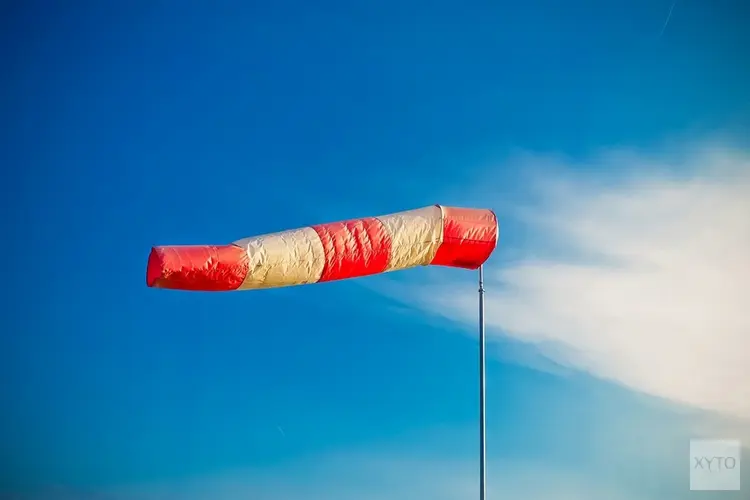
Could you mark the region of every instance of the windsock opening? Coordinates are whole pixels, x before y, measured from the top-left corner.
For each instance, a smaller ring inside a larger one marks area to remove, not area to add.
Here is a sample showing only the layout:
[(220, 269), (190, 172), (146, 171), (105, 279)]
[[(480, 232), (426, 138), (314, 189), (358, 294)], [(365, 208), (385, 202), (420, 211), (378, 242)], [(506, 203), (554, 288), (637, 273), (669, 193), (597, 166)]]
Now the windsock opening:
[(430, 264), (468, 269), (478, 269), (490, 256), (496, 247), (499, 234), (497, 218), (493, 211), (486, 209), (477, 209), (439, 206), (442, 212), (443, 222), (443, 241)]
[(149, 287), (198, 291), (229, 291), (238, 289), (247, 275), (249, 267), (248, 257), (245, 249), (235, 245), (225, 245), (221, 246), (164, 246), (152, 248), (148, 259), (146, 280)]

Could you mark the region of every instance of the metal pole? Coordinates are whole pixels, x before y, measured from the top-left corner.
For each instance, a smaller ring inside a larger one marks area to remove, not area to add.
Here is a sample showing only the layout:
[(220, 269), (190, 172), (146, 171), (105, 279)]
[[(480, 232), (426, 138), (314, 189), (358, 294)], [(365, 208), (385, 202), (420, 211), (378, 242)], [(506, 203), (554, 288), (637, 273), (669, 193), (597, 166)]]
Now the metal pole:
[(485, 341), (484, 296), (483, 273), (483, 266), (479, 266), (479, 345), (480, 385), (480, 477), (480, 500), (486, 500), (486, 454), (485, 431)]

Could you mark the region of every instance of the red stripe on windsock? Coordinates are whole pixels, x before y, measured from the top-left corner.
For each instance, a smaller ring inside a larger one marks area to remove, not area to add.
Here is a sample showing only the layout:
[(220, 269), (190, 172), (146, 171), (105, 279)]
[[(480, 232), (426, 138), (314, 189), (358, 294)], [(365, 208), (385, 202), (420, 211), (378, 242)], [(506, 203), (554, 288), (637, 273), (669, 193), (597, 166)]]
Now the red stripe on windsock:
[(468, 269), (476, 269), (487, 260), (496, 247), (498, 235), (498, 228), (497, 219), (492, 210), (443, 207), (443, 241), (430, 265), (436, 265), (456, 267)]
[(325, 263), (320, 282), (365, 276), (379, 273), (385, 270), (389, 261), (391, 249), (391, 236), (386, 230), (383, 224), (375, 217), (324, 224), (313, 226), (323, 245), (325, 256)]
[(249, 265), (247, 252), (241, 247), (234, 245), (225, 245), (221, 246), (175, 246), (153, 247), (148, 259), (146, 280), (149, 287), (198, 291), (229, 291), (238, 289), (248, 273)]

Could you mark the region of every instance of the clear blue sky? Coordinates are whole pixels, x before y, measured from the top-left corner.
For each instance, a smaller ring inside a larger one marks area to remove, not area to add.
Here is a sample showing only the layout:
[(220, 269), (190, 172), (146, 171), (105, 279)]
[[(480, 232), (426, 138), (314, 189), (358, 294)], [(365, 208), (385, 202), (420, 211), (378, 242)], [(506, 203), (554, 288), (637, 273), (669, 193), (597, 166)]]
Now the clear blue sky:
[[(482, 168), (514, 151), (559, 152), (574, 158), (613, 145), (648, 147), (674, 135), (721, 131), (739, 138), (750, 131), (748, 6), (726, 0), (680, 0), (661, 36), (671, 0), (320, 2), (131, 1), (127, 2), (6, 2), (0, 8), (2, 67), (0, 110), (5, 125), (0, 155), (4, 178), (6, 310), (0, 338), (0, 491), (29, 491), (60, 484), (75, 491), (184, 480), (246, 469), (268, 468), (283, 476), (287, 466), (345, 450), (416, 446), (421, 454), (472, 458), (475, 449), (476, 397), (476, 339), (354, 282), (230, 294), (199, 294), (147, 289), (143, 279), (151, 244), (226, 243), (245, 236), (357, 216), (374, 215), (458, 200), (463, 186), (474, 186)], [(560, 378), (494, 359), (489, 364), (490, 457), (563, 456), (600, 411), (620, 414), (634, 395), (586, 377)], [(519, 234), (504, 231), (501, 244), (512, 247)], [(336, 486), (310, 481), (320, 493)], [(412, 270), (403, 279), (415, 278), (424, 270)], [(542, 413), (554, 412), (554, 427)]]

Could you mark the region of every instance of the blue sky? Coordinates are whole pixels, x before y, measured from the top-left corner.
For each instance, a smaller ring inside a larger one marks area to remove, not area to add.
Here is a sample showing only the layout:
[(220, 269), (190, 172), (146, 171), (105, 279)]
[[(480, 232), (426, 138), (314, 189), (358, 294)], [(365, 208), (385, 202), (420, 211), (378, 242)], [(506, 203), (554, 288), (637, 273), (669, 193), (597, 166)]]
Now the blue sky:
[[(488, 438), (491, 491), (547, 499), (566, 491), (574, 498), (682, 498), (687, 485), (687, 438), (748, 430), (742, 396), (725, 389), (705, 394), (685, 368), (689, 355), (667, 357), (680, 326), (633, 309), (632, 344), (602, 345), (599, 338), (624, 338), (607, 327), (619, 318), (591, 315), (585, 303), (559, 305), (560, 296), (580, 295), (573, 283), (603, 292), (632, 281), (636, 290), (677, 288), (674, 274), (560, 275), (562, 281), (538, 280), (549, 268), (525, 265), (531, 256), (559, 262), (576, 245), (602, 254), (600, 235), (630, 237), (617, 245), (630, 252), (608, 257), (656, 260), (632, 245), (638, 231), (590, 232), (652, 221), (651, 235), (674, 234), (685, 239), (652, 240), (650, 249), (690, 242), (677, 224), (700, 199), (706, 212), (728, 222), (706, 238), (738, 251), (735, 261), (700, 248), (677, 256), (692, 264), (721, 261), (731, 268), (709, 269), (693, 295), (674, 295), (673, 318), (716, 291), (730, 298), (700, 317), (725, 318), (694, 333), (693, 354), (710, 338), (728, 339), (726, 349), (696, 359), (723, 384), (746, 374), (743, 292), (726, 277), (743, 271), (746, 186), (750, 124), (750, 68), (740, 48), (750, 46), (746, 7), (726, 0), (679, 0), (665, 29), (670, 0), (532, 0), (525, 2), (382, 2), (366, 7), (347, 2), (139, 2), (26, 2), (0, 6), (3, 72), (0, 110), (7, 125), (0, 160), (6, 167), (6, 305), (0, 344), (0, 493), (57, 498), (237, 498), (462, 498), (476, 491), (476, 343), (472, 325), (473, 274), (451, 270), (414, 270), (391, 276), (259, 292), (203, 294), (146, 289), (145, 264), (151, 244), (225, 243), (246, 236), (353, 217), (390, 213), (436, 203), (487, 206), (501, 215), (501, 246), (487, 269), (496, 299), (488, 310), (492, 338), (488, 371)], [(566, 219), (549, 221), (562, 238), (518, 215), (531, 205)], [(628, 204), (598, 204), (602, 195), (661, 210), (658, 217), (635, 213)], [(633, 366), (657, 366), (684, 378), (673, 381)], [(629, 294), (617, 305), (638, 303), (643, 293)]]

